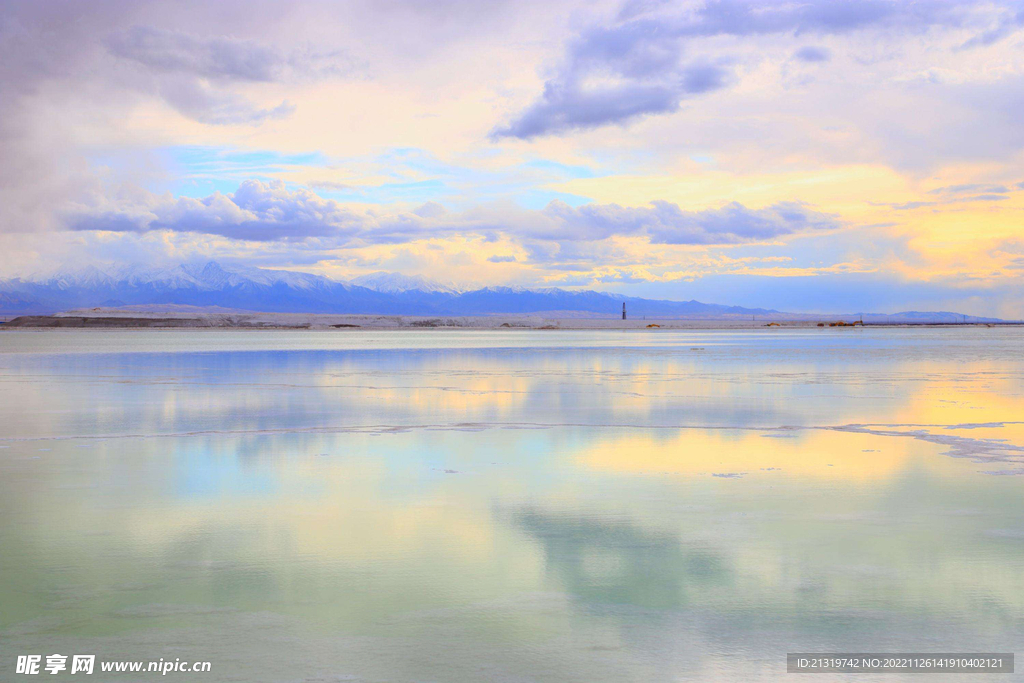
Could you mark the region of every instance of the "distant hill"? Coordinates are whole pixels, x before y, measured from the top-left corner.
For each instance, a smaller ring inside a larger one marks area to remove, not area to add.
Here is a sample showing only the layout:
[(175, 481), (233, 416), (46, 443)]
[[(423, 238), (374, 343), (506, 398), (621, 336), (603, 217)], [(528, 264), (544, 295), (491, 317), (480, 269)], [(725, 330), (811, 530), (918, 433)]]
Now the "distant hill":
[[(540, 314), (569, 317), (619, 317), (624, 301), (630, 317), (731, 319), (761, 316), (794, 319), (842, 318), (853, 321), (857, 315), (833, 316), (784, 313), (776, 310), (687, 301), (654, 300), (589, 291), (495, 287), (464, 291), (421, 278), (392, 273), (373, 273), (346, 283), (307, 273), (220, 265), (213, 261), (163, 269), (129, 266), (111, 271), (90, 267), (64, 269), (51, 275), (33, 278), (0, 280), (0, 315), (44, 314), (90, 307), (157, 305), (177, 305), (270, 312), (480, 316), (514, 314)], [(1000, 322), (996, 319), (949, 313), (908, 312), (889, 315), (865, 313), (866, 322)]]
[(34, 313), (45, 309), (45, 306), (40, 301), (14, 291), (0, 291), (0, 313), (9, 314), (15, 314)]

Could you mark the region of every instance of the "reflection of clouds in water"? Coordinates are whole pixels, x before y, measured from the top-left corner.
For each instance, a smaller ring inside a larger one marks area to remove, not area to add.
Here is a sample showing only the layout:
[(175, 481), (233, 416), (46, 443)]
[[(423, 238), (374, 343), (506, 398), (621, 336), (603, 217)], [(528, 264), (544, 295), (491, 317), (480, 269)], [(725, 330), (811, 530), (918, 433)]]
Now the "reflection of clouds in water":
[[(871, 368), (843, 376), (827, 368), (784, 374), (764, 372), (758, 361), (739, 362), (738, 357), (694, 358), (693, 354), (662, 349), (625, 348), (621, 349), (408, 349), (397, 351), (265, 351), (186, 354), (57, 355), (5, 360), (19, 378), (21, 403), (10, 408), (29, 413), (20, 433), (27, 436), (71, 434), (124, 434), (124, 424), (139, 425), (141, 434), (374, 426), (398, 428), (417, 425), (554, 423), (648, 425), (768, 426), (814, 424), (814, 415), (831, 420), (838, 414), (863, 411), (874, 388), (864, 377)], [(103, 408), (91, 422), (76, 414), (84, 404)], [(61, 414), (31, 408), (54, 405), (65, 404)], [(831, 391), (826, 411), (818, 400), (822, 391)], [(886, 401), (905, 402), (904, 388)], [(845, 388), (838, 396), (830, 389), (834, 384)]]
[[(434, 680), (471, 680), (485, 670), (489, 681), (526, 676), (533, 680), (750, 680), (775, 668), (778, 654), (797, 643), (827, 651), (851, 643), (866, 651), (879, 637), (912, 650), (925, 632), (937, 643), (1011, 644), (1021, 633), (1012, 616), (1020, 611), (1021, 556), (1017, 539), (979, 533), (979, 526), (1014, 530), (1021, 506), (1003, 481), (980, 477), (965, 482), (908, 470), (889, 481), (808, 482), (773, 473), (776, 492), (758, 485), (754, 474), (709, 490), (710, 478), (645, 479), (567, 467), (547, 447), (566, 437), (565, 429), (523, 433), (539, 441), (540, 457), (494, 471), (484, 467), (501, 447), (507, 457), (523, 451), (522, 444), (495, 444), (488, 433), (461, 432), (445, 435), (439, 446), (473, 456), (465, 475), (449, 476), (431, 468), (418, 450), (432, 433), (413, 433), (377, 439), (374, 457), (317, 458), (329, 443), (285, 434), (251, 447), (293, 454), (263, 461), (283, 478), (276, 503), (268, 507), (248, 496), (182, 499), (170, 510), (141, 495), (133, 507), (116, 488), (85, 499), (82, 514), (49, 522), (72, 533), (102, 522), (96, 515), (113, 495), (118, 502), (112, 538), (36, 546), (40, 523), (22, 528), (19, 547), (5, 542), (10, 557), (31, 558), (34, 573), (67, 586), (47, 607), (61, 611), (51, 630), (70, 626), (88, 634), (96, 623), (131, 632), (120, 639), (53, 637), (81, 651), (118, 652), (172, 638), (226, 666), (243, 655), (259, 661), (272, 651), (305, 671), (345, 672), (372, 680), (412, 678), (429, 670)], [(168, 443), (191, 449), (195, 440), (146, 440), (147, 450), (128, 448), (121, 467), (157, 469)], [(112, 559), (152, 588), (101, 590)], [(279, 681), (273, 662), (264, 671), (241, 665), (248, 681)], [(408, 488), (400, 491), (375, 475), (409, 477)], [(885, 437), (827, 431), (836, 441)], [(237, 611), (208, 613), (189, 605), (220, 605)], [(305, 496), (305, 481), (317, 481), (318, 496)], [(50, 470), (50, 483), (76, 474)], [(43, 511), (36, 498), (17, 509)], [(105, 474), (110, 452), (94, 462)], [(279, 625), (261, 634), (255, 623)], [(262, 462), (239, 457), (242, 468)], [(31, 651), (31, 637), (16, 642)]]
[[(646, 527), (631, 521), (586, 516), (577, 512), (527, 506), (506, 513), (511, 524), (527, 533), (542, 549), (549, 586), (565, 591), (570, 601), (573, 627), (583, 635), (611, 625), (616, 635), (608, 643), (649, 653), (669, 671), (688, 671), (695, 678), (737, 676), (749, 680), (773, 666), (775, 657), (798, 644), (814, 650), (837, 651), (849, 646), (866, 652), (881, 639), (898, 649), (920, 647), (923, 640), (935, 646), (958, 639), (983, 647), (985, 641), (1010, 648), (1021, 629), (1003, 620), (976, 619), (1011, 609), (1012, 602), (964, 610), (958, 597), (944, 596), (922, 610), (922, 603), (938, 586), (923, 584), (924, 598), (914, 591), (913, 578), (902, 563), (890, 564), (888, 553), (868, 552), (858, 534), (817, 528), (813, 535), (833, 534), (822, 546), (831, 559), (805, 557), (818, 538), (790, 547), (791, 556), (761, 559), (765, 567), (750, 565), (764, 544), (765, 536), (747, 538), (748, 549), (731, 537), (716, 542)], [(790, 543), (801, 532), (794, 527), (768, 542)], [(771, 514), (766, 526), (754, 524), (764, 532), (784, 521)], [(968, 594), (989, 594), (984, 587), (963, 585)], [(721, 653), (743, 653), (738, 661), (721, 660)], [(879, 513), (879, 520), (891, 529), (892, 519)], [(667, 518), (657, 526), (671, 528), (675, 520)], [(1011, 597), (1003, 585), (999, 600)], [(866, 592), (873, 597), (865, 601), (855, 596)], [(998, 622), (1003, 630), (993, 635), (992, 626)]]
[[(0, 464), (0, 497), (12, 523), (0, 526), (0, 602), (22, 622), (1, 634), (13, 651), (34, 652), (41, 637), (57, 651), (95, 651), (132, 659), (172, 642), (247, 681), (281, 681), (302, 674), (332, 680), (752, 680), (776, 676), (786, 649), (874, 649), (880, 640), (900, 649), (1012, 648), (1021, 638), (1023, 564), (1019, 478), (983, 474), (1017, 473), (1024, 431), (1012, 418), (1022, 413), (1018, 349), (969, 353), (951, 364), (945, 344), (904, 345), (895, 331), (880, 341), (782, 342), (774, 347), (740, 334), (702, 354), (671, 348), (317, 350), (1, 357), (0, 420), (9, 430)], [(145, 438), (96, 438), (132, 431)]]
[[(696, 429), (759, 429), (764, 441), (807, 439), (808, 429), (833, 428), (921, 440), (945, 446), (949, 455), (1015, 461), (1024, 442), (1024, 430), (993, 426), (982, 436), (938, 433), (949, 426), (978, 421), (979, 413), (996, 424), (1024, 411), (1024, 401), (1012, 390), (1021, 378), (1013, 362), (993, 362), (991, 345), (982, 356), (969, 346), (955, 369), (935, 358), (935, 340), (902, 339), (897, 335), (868, 340), (776, 339), (769, 348), (752, 335), (726, 334), (705, 354), (693, 354), (688, 347), (558, 348), (447, 348), (219, 351), (206, 353), (145, 353), (0, 356), (8, 381), (17, 382), (17, 402), (0, 400), (0, 418), (12, 416), (9, 437), (52, 437), (194, 435), (254, 437), (293, 433), (326, 434), (505, 429), (545, 429), (576, 426), (649, 430)], [(741, 472), (784, 463), (780, 461), (705, 467), (708, 473)], [(933, 425), (912, 435), (890, 422)], [(954, 391), (964, 399), (951, 402), (945, 397)], [(595, 432), (594, 443), (610, 437)], [(882, 451), (887, 459), (900, 454)]]
[(512, 513), (511, 518), (514, 524), (532, 536), (543, 548), (547, 569), (569, 593), (585, 604), (626, 604), (653, 609), (677, 609), (689, 603), (693, 593), (709, 586), (729, 585), (732, 571), (721, 555), (709, 549), (686, 547), (678, 536), (669, 533), (650, 531), (625, 521), (617, 521), (525, 508)]

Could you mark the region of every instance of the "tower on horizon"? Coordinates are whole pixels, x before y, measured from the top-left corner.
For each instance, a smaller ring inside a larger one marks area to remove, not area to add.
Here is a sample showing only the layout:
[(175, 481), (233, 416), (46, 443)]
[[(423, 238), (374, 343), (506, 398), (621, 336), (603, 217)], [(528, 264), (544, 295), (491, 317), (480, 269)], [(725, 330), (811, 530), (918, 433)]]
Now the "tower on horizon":
[(622, 320), (626, 320), (627, 319), (626, 310), (626, 305), (624, 301), (623, 303), (622, 316)]

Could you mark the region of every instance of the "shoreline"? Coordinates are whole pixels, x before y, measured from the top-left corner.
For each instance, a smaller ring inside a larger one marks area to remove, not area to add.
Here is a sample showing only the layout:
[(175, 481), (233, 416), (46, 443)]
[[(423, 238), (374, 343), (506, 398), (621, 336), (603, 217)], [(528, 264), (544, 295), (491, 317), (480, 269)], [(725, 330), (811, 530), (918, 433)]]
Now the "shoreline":
[(795, 319), (783, 317), (758, 320), (718, 318), (634, 319), (532, 316), (528, 315), (472, 316), (422, 316), (237, 312), (159, 311), (91, 310), (40, 316), (20, 316), (0, 324), (0, 330), (23, 329), (240, 329), (263, 330), (428, 330), (433, 329), (502, 330), (640, 330), (647, 331), (670, 330), (812, 329), (868, 327), (876, 328), (963, 327), (1018, 327), (1024, 323), (1012, 321), (1004, 322), (863, 322), (821, 317)]

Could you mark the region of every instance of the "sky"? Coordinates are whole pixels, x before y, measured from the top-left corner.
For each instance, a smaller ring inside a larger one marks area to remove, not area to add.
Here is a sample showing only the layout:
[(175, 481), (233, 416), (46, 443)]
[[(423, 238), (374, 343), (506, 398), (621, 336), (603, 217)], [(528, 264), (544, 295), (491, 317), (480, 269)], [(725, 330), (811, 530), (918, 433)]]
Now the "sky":
[(349, 278), (377, 271), (399, 272), (467, 286), (505, 285), (594, 289), (638, 296), (809, 311), (949, 310), (1011, 318), (1024, 316), (1024, 2), (849, 0), (742, 1), (385, 0), (315, 1), (3, 0), (0, 17), (0, 277), (26, 276), (76, 264), (163, 266), (206, 259)]

